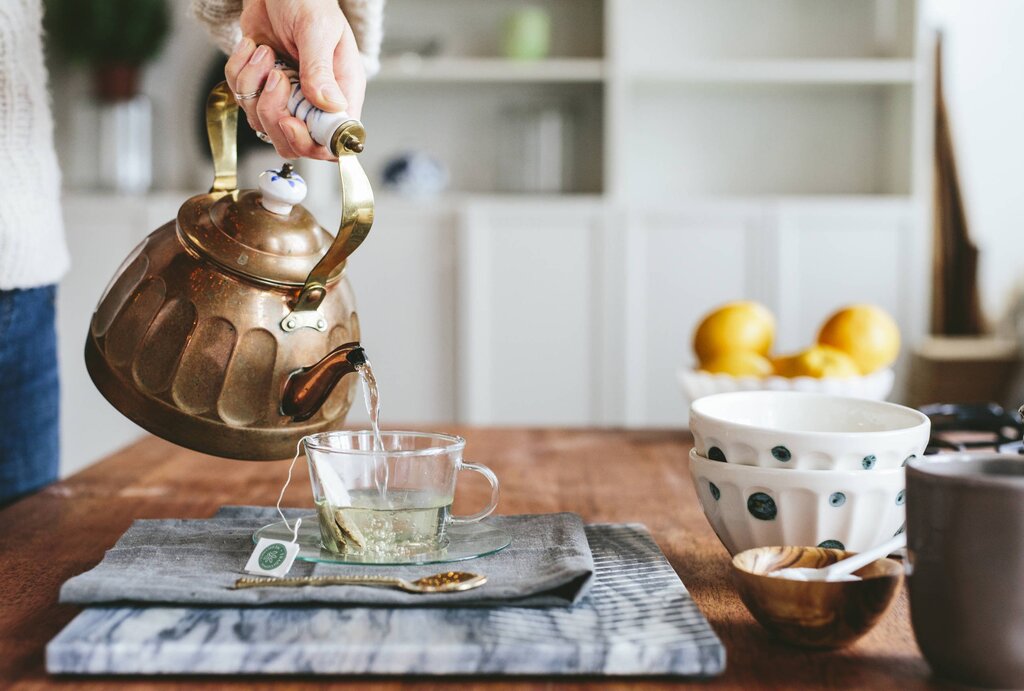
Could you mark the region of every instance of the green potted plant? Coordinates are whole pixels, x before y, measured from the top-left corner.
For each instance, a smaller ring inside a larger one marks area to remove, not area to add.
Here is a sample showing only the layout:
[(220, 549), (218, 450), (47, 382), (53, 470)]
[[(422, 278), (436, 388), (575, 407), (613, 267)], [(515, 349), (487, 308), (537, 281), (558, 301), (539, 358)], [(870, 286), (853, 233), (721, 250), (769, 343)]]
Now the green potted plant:
[(131, 99), (138, 93), (139, 79), (142, 67), (157, 57), (165, 43), (171, 27), (170, 13), (166, 0), (45, 0), (44, 25), (51, 43), (58, 53), (70, 61), (87, 66), (93, 73), (96, 94), (102, 101), (113, 102)]

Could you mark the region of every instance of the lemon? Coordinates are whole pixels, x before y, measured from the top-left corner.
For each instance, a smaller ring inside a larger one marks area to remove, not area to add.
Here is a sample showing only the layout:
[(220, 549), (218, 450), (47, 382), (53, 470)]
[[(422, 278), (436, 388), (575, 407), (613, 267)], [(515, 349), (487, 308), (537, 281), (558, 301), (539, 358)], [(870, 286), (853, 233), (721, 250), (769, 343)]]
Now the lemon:
[(747, 301), (727, 303), (706, 315), (697, 327), (694, 336), (693, 347), (699, 361), (704, 364), (720, 354), (744, 351), (766, 356), (770, 350), (774, 336), (775, 328), (774, 317), (765, 307), (755, 302)]
[(862, 304), (845, 307), (831, 316), (821, 328), (817, 340), (819, 344), (828, 345), (843, 351), (853, 358), (861, 374), (869, 374), (892, 364), (898, 356), (900, 347), (900, 336), (898, 326), (891, 316), (883, 310), (875, 306)]
[(719, 354), (706, 361), (700, 366), (701, 370), (712, 373), (718, 373), (736, 376), (746, 376), (763, 377), (771, 375), (773, 371), (772, 363), (761, 354), (749, 351), (732, 351)]
[(816, 378), (847, 378), (859, 376), (860, 371), (852, 357), (846, 353), (830, 346), (818, 344), (796, 354), (776, 358), (772, 363), (776, 374), (785, 377), (795, 377), (804, 376)]

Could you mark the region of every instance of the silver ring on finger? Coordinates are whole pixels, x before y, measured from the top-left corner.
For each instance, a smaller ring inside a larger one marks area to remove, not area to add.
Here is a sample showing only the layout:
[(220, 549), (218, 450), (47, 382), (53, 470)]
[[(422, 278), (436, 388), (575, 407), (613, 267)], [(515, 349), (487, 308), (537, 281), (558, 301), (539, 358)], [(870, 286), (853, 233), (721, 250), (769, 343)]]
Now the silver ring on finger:
[(270, 144), (272, 142), (269, 136), (264, 132), (256, 130), (255, 133), (258, 139), (260, 139), (262, 142)]
[(263, 89), (260, 88), (250, 92), (242, 94), (234, 93), (235, 100), (239, 102), (247, 100), (251, 100), (256, 98), (262, 93)]

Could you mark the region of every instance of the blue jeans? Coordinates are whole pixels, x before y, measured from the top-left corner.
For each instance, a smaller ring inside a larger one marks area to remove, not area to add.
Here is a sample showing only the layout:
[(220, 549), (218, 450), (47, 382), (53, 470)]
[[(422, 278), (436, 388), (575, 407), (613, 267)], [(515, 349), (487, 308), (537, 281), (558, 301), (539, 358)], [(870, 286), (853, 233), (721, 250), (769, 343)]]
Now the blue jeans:
[(59, 385), (55, 325), (56, 286), (21, 290), (0, 290), (0, 505), (8, 503), (57, 479), (59, 464)]

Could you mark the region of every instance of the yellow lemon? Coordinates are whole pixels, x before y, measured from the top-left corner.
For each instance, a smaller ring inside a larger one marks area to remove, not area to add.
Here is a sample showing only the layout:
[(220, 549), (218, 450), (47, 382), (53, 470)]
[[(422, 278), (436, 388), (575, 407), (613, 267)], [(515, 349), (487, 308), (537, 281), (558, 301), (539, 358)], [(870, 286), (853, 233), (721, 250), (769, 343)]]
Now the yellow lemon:
[(860, 372), (853, 358), (844, 352), (830, 346), (818, 344), (796, 354), (776, 358), (772, 363), (776, 374), (785, 377), (794, 377), (805, 376), (817, 378), (847, 378), (859, 376)]
[(726, 374), (734, 376), (746, 376), (763, 377), (771, 375), (773, 371), (772, 363), (761, 354), (749, 351), (732, 351), (719, 354), (701, 364), (700, 369), (707, 372)]
[(746, 351), (766, 356), (770, 350), (774, 336), (775, 328), (774, 317), (765, 307), (755, 302), (743, 301), (729, 303), (718, 308), (704, 317), (695, 331), (693, 346), (698, 359), (702, 363), (706, 363), (716, 356), (729, 352)]
[(897, 324), (887, 312), (873, 305), (851, 305), (840, 310), (831, 316), (822, 327), (818, 336), (818, 343), (838, 348), (852, 357), (862, 374), (868, 374), (891, 365), (898, 357), (900, 346), (900, 336)]

